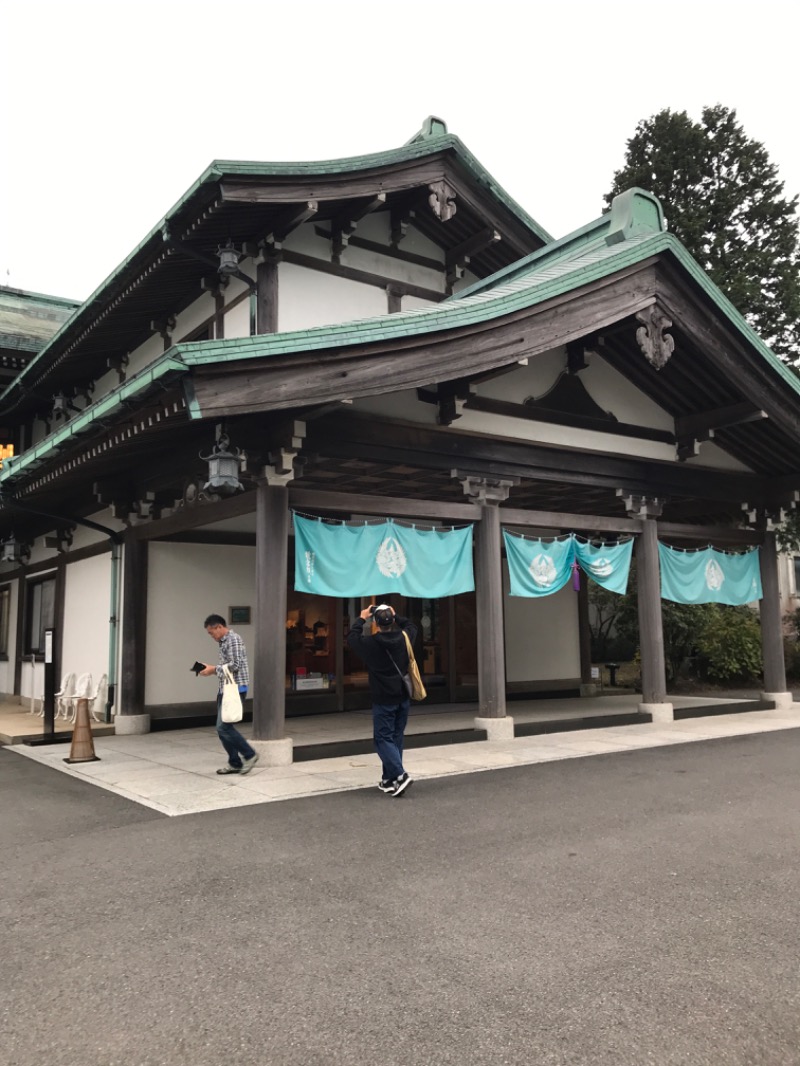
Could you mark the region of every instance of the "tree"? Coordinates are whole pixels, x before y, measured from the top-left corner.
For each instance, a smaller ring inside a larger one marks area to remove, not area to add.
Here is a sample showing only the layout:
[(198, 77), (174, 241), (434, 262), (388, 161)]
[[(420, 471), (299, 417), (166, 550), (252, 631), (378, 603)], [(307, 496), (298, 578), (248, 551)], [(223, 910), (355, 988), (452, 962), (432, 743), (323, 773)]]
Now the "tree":
[(619, 193), (636, 185), (660, 198), (669, 227), (772, 350), (788, 363), (800, 361), (800, 233), (797, 214), (798, 196), (789, 200), (763, 145), (747, 137), (733, 110), (718, 105), (703, 109), (701, 122), (693, 122), (686, 112), (663, 111), (638, 123), (634, 136), (628, 140), (625, 166), (615, 173), (612, 190), (605, 197), (607, 205)]

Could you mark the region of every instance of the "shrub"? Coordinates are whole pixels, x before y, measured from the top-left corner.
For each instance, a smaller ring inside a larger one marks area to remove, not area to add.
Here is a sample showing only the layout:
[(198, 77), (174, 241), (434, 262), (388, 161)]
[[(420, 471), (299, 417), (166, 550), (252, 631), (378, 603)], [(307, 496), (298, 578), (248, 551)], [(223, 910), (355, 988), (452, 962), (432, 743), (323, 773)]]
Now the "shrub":
[(750, 608), (715, 605), (707, 605), (708, 609), (697, 641), (698, 667), (704, 676), (717, 682), (733, 682), (752, 680), (760, 675), (762, 668), (761, 633), (757, 618)]

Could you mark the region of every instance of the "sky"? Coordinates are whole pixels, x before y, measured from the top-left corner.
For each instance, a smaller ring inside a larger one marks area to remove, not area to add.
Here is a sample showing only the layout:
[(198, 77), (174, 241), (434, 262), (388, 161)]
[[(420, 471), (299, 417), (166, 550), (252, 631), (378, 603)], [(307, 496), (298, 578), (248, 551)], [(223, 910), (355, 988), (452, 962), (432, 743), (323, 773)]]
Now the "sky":
[(597, 217), (637, 122), (667, 107), (699, 119), (703, 107), (717, 103), (735, 109), (748, 137), (763, 142), (790, 196), (800, 195), (800, 138), (796, 135), (800, 81), (796, 64), (800, 3), (675, 0), (668, 5), (582, 0), (458, 3), (249, 0), (103, 0), (8, 0), (4, 8), (0, 54), (2, 125), (0, 180), (0, 284), (82, 300), (88, 297), (160, 220), (214, 159), (282, 161), (331, 159), (385, 150), (405, 144), (429, 114), (441, 116), (506, 191), (553, 236), (560, 237)]

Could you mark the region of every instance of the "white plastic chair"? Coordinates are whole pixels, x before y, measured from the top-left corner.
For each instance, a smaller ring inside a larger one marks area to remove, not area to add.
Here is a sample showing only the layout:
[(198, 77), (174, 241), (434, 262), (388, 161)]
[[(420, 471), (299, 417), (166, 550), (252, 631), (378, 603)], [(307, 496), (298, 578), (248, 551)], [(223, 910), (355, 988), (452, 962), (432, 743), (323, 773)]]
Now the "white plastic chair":
[(69, 719), (71, 722), (75, 722), (77, 713), (77, 703), (78, 699), (91, 699), (92, 685), (92, 675), (89, 673), (83, 673), (78, 678), (73, 693), (69, 701), (70, 708)]
[(98, 723), (103, 720), (98, 716), (98, 712), (103, 712), (107, 701), (108, 689), (108, 679), (107, 674), (103, 674), (100, 679), (93, 693), (88, 696), (90, 713), (92, 718)]
[[(54, 693), (55, 718), (63, 717), (68, 719), (70, 707), (70, 701), (75, 689), (76, 674), (74, 672), (63, 675), (59, 690)], [(32, 698), (30, 713), (43, 717), (44, 713), (44, 693), (39, 696)], [(35, 710), (37, 701), (40, 705), (39, 710)]]
[(69, 715), (71, 698), (75, 690), (76, 674), (73, 672), (65, 674), (62, 679), (60, 689), (55, 694), (55, 718), (63, 716), (66, 720)]

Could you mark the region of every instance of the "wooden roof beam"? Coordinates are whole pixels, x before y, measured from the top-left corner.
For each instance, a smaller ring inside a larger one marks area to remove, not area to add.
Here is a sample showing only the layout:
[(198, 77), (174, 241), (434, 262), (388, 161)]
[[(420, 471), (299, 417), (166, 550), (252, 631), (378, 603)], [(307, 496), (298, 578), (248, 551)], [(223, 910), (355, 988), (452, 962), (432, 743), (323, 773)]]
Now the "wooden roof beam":
[(386, 204), (387, 194), (383, 191), (361, 203), (355, 202), (333, 218), (331, 226), (332, 232), (332, 260), (338, 263), (342, 253), (345, 249), (351, 236), (355, 231), (359, 222), (365, 217)]
[(446, 251), (446, 279), (448, 290), (452, 289), (453, 284), (463, 276), (465, 268), (469, 264), (471, 256), (502, 240), (501, 233), (492, 227), (485, 227), (453, 248)]
[(282, 212), (274, 219), (270, 231), (264, 236), (263, 247), (268, 250), (278, 250), (287, 237), (296, 229), (317, 214), (319, 207), (318, 200), (310, 199), (301, 204), (293, 205)]
[(768, 418), (767, 412), (748, 401), (739, 403), (696, 414), (675, 417), (675, 431), (678, 438), (696, 437), (703, 440), (706, 432), (716, 430)]

